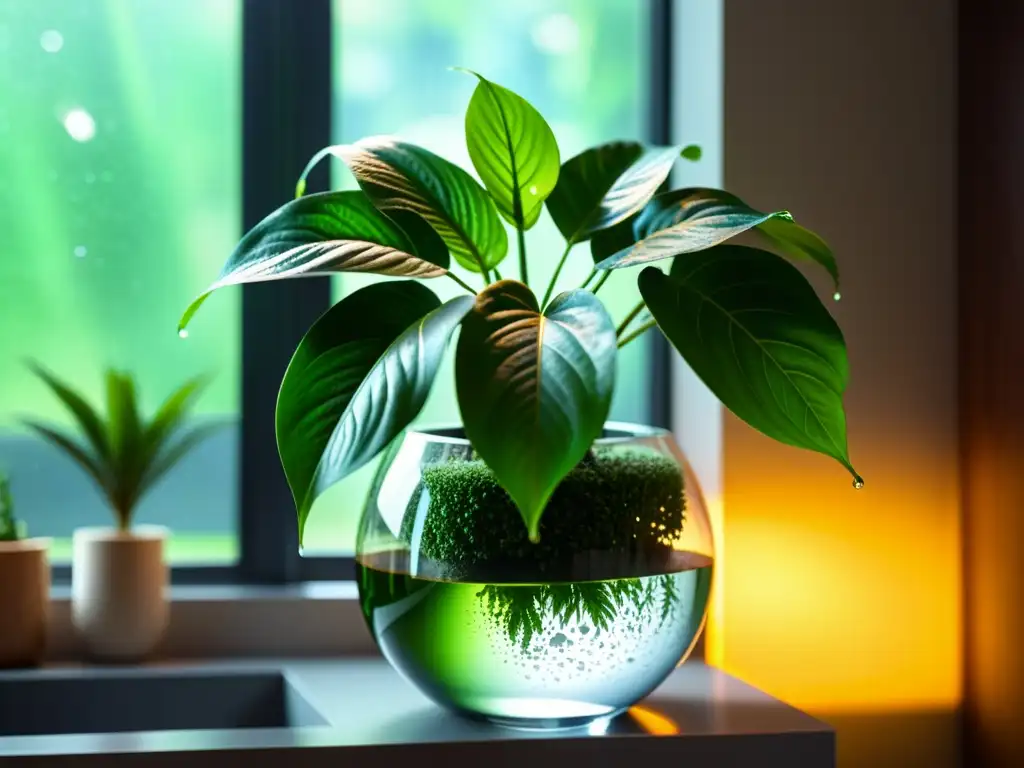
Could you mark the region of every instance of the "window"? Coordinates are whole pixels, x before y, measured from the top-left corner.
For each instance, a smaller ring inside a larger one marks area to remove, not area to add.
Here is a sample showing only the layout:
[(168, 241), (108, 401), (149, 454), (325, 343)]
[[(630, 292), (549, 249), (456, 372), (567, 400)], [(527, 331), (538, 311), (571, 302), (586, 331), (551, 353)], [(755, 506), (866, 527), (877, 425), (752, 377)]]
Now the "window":
[[(461, 120), (475, 82), (449, 66), (468, 65), (529, 98), (553, 125), (564, 159), (600, 141), (619, 138), (667, 139), (652, 130), (652, 94), (666, 94), (654, 75), (666, 68), (669, 0), (551, 0), (506, 4), (459, 0), (122, 0), (118, 2), (38, 0), (0, 8), (0, 197), (0, 462), (12, 474), (18, 507), (34, 534), (55, 536), (57, 560), (67, 560), (70, 531), (79, 526), (109, 524), (103, 502), (71, 463), (18, 428), (21, 414), (67, 423), (59, 406), (22, 363), (30, 356), (98, 398), (103, 368), (111, 364), (134, 372), (149, 409), (176, 384), (203, 370), (217, 375), (196, 417), (225, 423), (224, 430), (183, 463), (143, 502), (138, 520), (171, 526), (175, 579), (285, 581), (309, 578), (346, 578), (359, 512), (375, 466), (368, 466), (333, 489), (314, 507), (307, 530), (308, 556), (301, 561), (295, 545), (294, 514), (273, 441), (273, 397), (288, 358), (308, 324), (334, 300), (367, 281), (353, 276), (218, 291), (181, 341), (174, 332), (180, 311), (216, 274), (243, 229), (289, 198), (295, 179), (309, 156), (322, 145), (382, 133), (399, 134), (469, 168)], [(621, 356), (613, 418), (638, 422), (664, 418), (652, 381), (660, 381), (665, 361), (656, 345), (634, 344)], [(458, 420), (450, 363), (442, 371), (419, 424), (451, 423)], [(631, 275), (615, 274), (601, 293), (615, 316), (622, 316), (638, 299)], [(528, 235), (531, 252), (550, 250), (552, 270), (563, 243), (546, 215)], [(562, 285), (580, 284), (591, 267), (587, 246), (579, 246), (563, 275)], [(353, 185), (346, 169), (332, 168), (335, 186)]]
[(61, 454), (18, 428), (19, 416), (69, 423), (60, 404), (24, 366), (25, 357), (34, 359), (98, 400), (105, 366), (132, 370), (148, 409), (189, 376), (208, 371), (216, 376), (197, 408), (197, 418), (223, 422), (226, 426), (183, 463), (142, 502), (137, 520), (171, 526), (170, 556), (173, 563), (231, 563), (237, 559), (237, 456), (239, 404), (239, 296), (228, 292), (210, 307), (201, 332), (184, 342), (175, 334), (176, 318), (195, 291), (217, 271), (240, 232), (240, 0), (131, 0), (107, 3), (34, 0), (0, 7), (0, 216), (0, 414), (0, 462), (11, 474), (18, 507), (34, 535), (53, 536), (55, 561), (69, 560), (71, 531), (78, 526), (110, 525), (111, 515), (85, 475)]

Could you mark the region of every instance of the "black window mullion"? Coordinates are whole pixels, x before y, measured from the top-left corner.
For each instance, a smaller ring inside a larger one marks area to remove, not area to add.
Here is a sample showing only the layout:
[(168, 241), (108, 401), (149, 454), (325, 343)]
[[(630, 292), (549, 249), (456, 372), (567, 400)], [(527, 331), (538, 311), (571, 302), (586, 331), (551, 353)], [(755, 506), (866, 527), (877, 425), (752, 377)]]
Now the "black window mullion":
[[(652, 144), (667, 145), (672, 143), (672, 78), (673, 12), (674, 0), (650, 0), (649, 41), (648, 105), (647, 138)], [(673, 350), (661, 332), (648, 333), (649, 365), (649, 418), (652, 425), (668, 428), (672, 427), (672, 390), (671, 381)]]
[[(243, 0), (243, 84), (242, 197), (243, 225), (246, 230), (293, 196), (295, 182), (308, 159), (331, 139), (331, 0)], [(330, 279), (312, 278), (244, 286), (242, 296), (242, 396), (240, 498), (241, 579), (256, 583), (287, 583), (301, 577), (293, 501), (278, 460), (274, 427), (274, 414), (278, 387), (291, 356), (305, 331), (330, 304)], [(312, 192), (327, 189), (329, 174), (326, 162), (309, 177), (308, 189)]]

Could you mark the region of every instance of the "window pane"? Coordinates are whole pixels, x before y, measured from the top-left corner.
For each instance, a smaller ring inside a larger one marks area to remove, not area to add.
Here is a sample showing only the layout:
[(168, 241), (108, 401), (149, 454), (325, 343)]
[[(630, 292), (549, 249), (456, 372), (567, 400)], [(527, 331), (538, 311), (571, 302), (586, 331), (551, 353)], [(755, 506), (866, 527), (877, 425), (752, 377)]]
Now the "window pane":
[[(597, 143), (618, 138), (642, 138), (646, 106), (646, 4), (632, 0), (541, 0), (513, 3), (484, 3), (477, 0), (335, 0), (335, 141), (348, 142), (371, 134), (392, 134), (420, 144), (471, 170), (464, 139), (464, 111), (476, 82), (472, 77), (448, 70), (453, 64), (470, 67), (524, 96), (545, 116), (556, 134), (563, 160)], [(305, 534), (309, 549), (352, 551), (359, 512), (374, 469), (370, 465), (329, 491), (314, 508)], [(646, 345), (638, 342), (626, 348), (619, 361), (617, 388), (612, 418), (640, 422), (646, 418)], [(546, 214), (527, 234), (533, 288), (546, 285), (565, 243)], [(419, 424), (458, 423), (451, 361), (441, 371)], [(616, 273), (600, 292), (614, 318), (621, 319), (639, 299), (633, 273)], [(587, 244), (575, 249), (559, 285), (577, 287), (593, 267)], [(336, 298), (369, 281), (365, 278), (346, 276), (335, 279)], [(430, 284), (444, 299), (458, 294), (459, 288), (440, 279)], [(505, 277), (516, 275), (513, 236), (510, 255), (500, 267)], [(338, 185), (355, 186), (346, 169), (335, 166)], [(464, 276), (473, 284), (480, 277)]]
[(34, 0), (0, 4), (0, 229), (4, 233), (0, 253), (0, 464), (11, 474), (17, 512), (28, 522), (30, 534), (54, 536), (56, 559), (68, 558), (68, 538), (75, 527), (113, 523), (100, 495), (73, 463), (17, 426), (23, 415), (70, 428), (70, 419), (45, 387), (25, 370), (24, 358), (34, 358), (96, 401), (102, 393), (102, 370), (111, 365), (133, 372), (147, 415), (182, 381), (202, 371), (216, 376), (197, 407), (196, 420), (222, 422), (225, 427), (171, 472), (142, 502), (135, 521), (172, 527), (172, 561), (232, 562), (236, 557), (236, 476), (240, 338), (238, 291), (225, 291), (203, 308), (187, 341), (177, 338), (176, 322), (187, 302), (216, 274), (238, 235), (240, 216), (240, 0), (136, 0), (100, 1)]

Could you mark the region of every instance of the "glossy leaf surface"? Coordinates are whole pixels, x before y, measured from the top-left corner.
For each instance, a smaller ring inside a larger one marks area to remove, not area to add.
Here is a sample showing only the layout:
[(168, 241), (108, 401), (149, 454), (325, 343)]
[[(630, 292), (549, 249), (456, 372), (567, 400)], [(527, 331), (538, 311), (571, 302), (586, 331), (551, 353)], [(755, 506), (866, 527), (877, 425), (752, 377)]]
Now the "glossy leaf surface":
[(276, 418), (278, 451), (295, 500), (301, 537), (311, 506), (318, 495), (372, 459), (416, 417), (424, 405), (451, 334), (474, 303), (472, 296), (460, 297), (443, 304), (428, 288), (414, 281), (376, 283), (356, 291), (327, 311), (308, 331), (291, 360), (279, 392)]
[[(446, 275), (449, 257), (446, 246), (437, 234), (422, 221), (417, 225), (415, 214), (405, 213), (403, 218), (387, 216), (376, 209), (367, 196), (359, 190), (313, 194), (291, 201), (270, 214), (245, 235), (229, 258), (219, 278), (189, 306), (178, 326), (183, 328), (210, 294), (217, 289), (231, 285), (344, 272), (361, 272), (400, 277), (431, 278)], [(402, 220), (411, 231), (407, 233), (395, 220)]]
[(555, 297), (542, 314), (534, 294), (519, 282), (504, 279), (482, 292), (464, 322), (456, 354), (456, 379), (458, 399), (466, 433), (475, 448), (516, 503), (532, 538), (538, 538), (540, 519), (548, 499), (561, 480), (580, 461), (601, 432), (609, 410), (615, 377), (616, 336), (613, 322), (598, 298), (586, 291), (567, 291)]
[(511, 224), (525, 230), (531, 228), (538, 219), (545, 199), (550, 195), (558, 179), (560, 162), (558, 146), (553, 132), (539, 112), (519, 95), (472, 72), (479, 80), (466, 112), (465, 127), (467, 146), (472, 163), (503, 217)]
[(461, 168), (424, 148), (386, 136), (364, 138), (354, 144), (329, 147), (316, 155), (307, 167), (306, 174), (324, 155), (333, 154), (345, 162), (361, 187), (377, 208), (389, 213), (396, 210), (407, 211), (419, 215), (440, 235), (459, 264), (472, 271), (493, 268), (503, 260), (508, 250), (507, 236), (494, 204), (484, 188)]
[(726, 407), (754, 428), (783, 443), (824, 453), (836, 459), (858, 479), (848, 457), (845, 413), (841, 399), (849, 378), (846, 346), (839, 328), (802, 274), (782, 258), (762, 250), (729, 244), (677, 258), (669, 275), (649, 266), (638, 277), (641, 294), (662, 331), (703, 381)]

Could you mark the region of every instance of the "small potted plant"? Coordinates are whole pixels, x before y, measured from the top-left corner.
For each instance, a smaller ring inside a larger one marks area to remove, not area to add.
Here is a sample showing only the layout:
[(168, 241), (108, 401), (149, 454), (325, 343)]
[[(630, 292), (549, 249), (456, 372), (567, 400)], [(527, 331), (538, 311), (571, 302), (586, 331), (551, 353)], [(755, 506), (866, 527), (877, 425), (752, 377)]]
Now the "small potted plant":
[(0, 614), (3, 618), (0, 634), (0, 668), (8, 668), (38, 665), (45, 654), (49, 612), (50, 572), (48, 559), (49, 539), (26, 537), (26, 525), (15, 517), (14, 505), (8, 477), (0, 471)]
[[(677, 159), (699, 160), (697, 146), (649, 147), (628, 140), (602, 144), (562, 162), (555, 136), (541, 115), (522, 97), (478, 75), (465, 118), (466, 143), (479, 179), (424, 148), (390, 137), (373, 137), (318, 152), (299, 179), (296, 199), (274, 211), (242, 238), (217, 279), (184, 313), (182, 328), (214, 289), (236, 284), (341, 272), (366, 272), (406, 279), (376, 283), (346, 296), (314, 323), (298, 346), (281, 384), (276, 416), (278, 449), (297, 507), (300, 536), (315, 498), (383, 451), (359, 529), (356, 557), (361, 600), (368, 624), (389, 661), (436, 700), (457, 711), (525, 727), (576, 725), (622, 711), (658, 685), (693, 646), (704, 620), (714, 555), (706, 512), (696, 481), (668, 431), (606, 422), (615, 385), (617, 351), (657, 326), (728, 409), (770, 438), (832, 456), (862, 485), (848, 458), (843, 395), (849, 372), (843, 334), (809, 283), (787, 258), (822, 267), (839, 286), (836, 263), (829, 246), (783, 211), (761, 213), (722, 189), (663, 189)], [(406, 430), (424, 405), (451, 338), (458, 333), (453, 370), (462, 425), (436, 430)], [(612, 272), (637, 266), (640, 300), (627, 315), (613, 320), (598, 294)], [(328, 154), (343, 160), (361, 189), (305, 195), (305, 174)], [(527, 250), (526, 234), (545, 210), (566, 240), (561, 255)], [(557, 292), (564, 264), (588, 243), (593, 267), (584, 283)], [(467, 293), (444, 302), (419, 280), (449, 278)], [(726, 242), (745, 231), (760, 238), (758, 248)], [(552, 276), (544, 287), (531, 281), (541, 263)], [(516, 242), (517, 267), (506, 267), (510, 235)]]
[(26, 426), (69, 456), (92, 478), (116, 518), (114, 528), (80, 528), (73, 535), (72, 588), (72, 621), (91, 657), (115, 661), (139, 660), (152, 652), (164, 635), (169, 613), (166, 595), (167, 573), (164, 551), (168, 530), (161, 526), (133, 526), (133, 514), (144, 495), (210, 432), (211, 426), (187, 427), (186, 418), (205, 381), (196, 377), (172, 393), (148, 422), (139, 411), (134, 381), (129, 374), (110, 369), (106, 374), (106, 414), (89, 404), (86, 399), (45, 369), (33, 363), (32, 369), (67, 409), (81, 433), (77, 437), (35, 421), (25, 421)]

